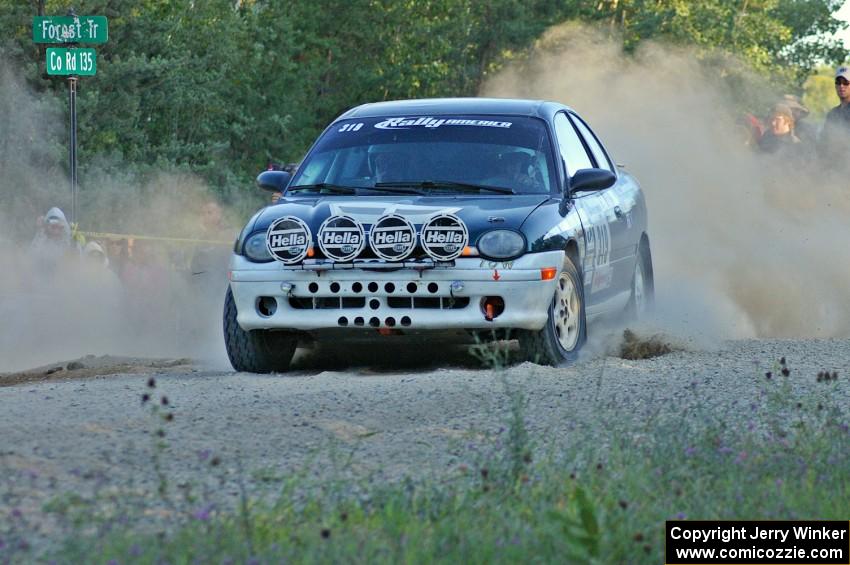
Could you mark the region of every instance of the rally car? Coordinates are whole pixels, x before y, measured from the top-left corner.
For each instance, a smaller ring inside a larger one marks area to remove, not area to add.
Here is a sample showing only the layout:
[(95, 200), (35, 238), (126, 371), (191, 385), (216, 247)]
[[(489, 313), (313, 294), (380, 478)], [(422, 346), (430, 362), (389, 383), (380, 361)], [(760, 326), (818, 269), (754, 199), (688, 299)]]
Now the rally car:
[(359, 340), (515, 339), (524, 358), (557, 366), (574, 360), (586, 339), (588, 321), (610, 314), (640, 316), (652, 305), (654, 286), (645, 200), (636, 179), (618, 167), (587, 123), (568, 107), (551, 101), (467, 98), (411, 100), (365, 104), (347, 111), (325, 129), (294, 172), (271, 169), (258, 175), (259, 187), (284, 194), (277, 203), (254, 214), (237, 239), (231, 261), (223, 315), (226, 349), (235, 370), (263, 373), (286, 370), (300, 340), (328, 340), (356, 347)]

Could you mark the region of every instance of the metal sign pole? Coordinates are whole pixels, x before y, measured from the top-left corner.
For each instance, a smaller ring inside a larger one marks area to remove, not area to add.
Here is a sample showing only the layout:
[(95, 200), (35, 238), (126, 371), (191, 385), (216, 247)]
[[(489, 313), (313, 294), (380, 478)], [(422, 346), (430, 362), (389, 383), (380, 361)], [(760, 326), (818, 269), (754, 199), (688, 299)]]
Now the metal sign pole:
[(77, 116), (76, 109), (77, 77), (68, 77), (69, 91), (70, 121), (70, 132), (69, 155), (70, 171), (71, 193), (71, 218), (70, 220), (72, 224), (77, 222)]

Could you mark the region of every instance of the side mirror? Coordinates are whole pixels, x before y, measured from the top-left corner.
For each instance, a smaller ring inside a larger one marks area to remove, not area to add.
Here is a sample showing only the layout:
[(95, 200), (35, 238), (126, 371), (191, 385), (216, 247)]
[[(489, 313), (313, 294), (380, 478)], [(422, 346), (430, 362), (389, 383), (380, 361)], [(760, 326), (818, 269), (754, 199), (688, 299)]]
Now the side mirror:
[(577, 171), (570, 180), (570, 192), (587, 192), (596, 191), (608, 188), (616, 182), (616, 175), (612, 172), (605, 169), (591, 168)]
[(286, 171), (272, 170), (261, 172), (257, 177), (256, 183), (259, 188), (271, 192), (283, 192), (292, 177), (291, 173)]

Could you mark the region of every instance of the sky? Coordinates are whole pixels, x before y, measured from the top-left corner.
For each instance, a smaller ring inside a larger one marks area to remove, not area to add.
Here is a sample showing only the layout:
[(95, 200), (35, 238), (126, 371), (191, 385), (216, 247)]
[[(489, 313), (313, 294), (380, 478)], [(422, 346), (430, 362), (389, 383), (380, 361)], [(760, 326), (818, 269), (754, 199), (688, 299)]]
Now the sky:
[[(847, 0), (835, 15), (835, 17), (846, 22), (850, 22), (850, 0)], [(845, 47), (850, 48), (850, 28), (848, 28), (835, 35), (843, 40)]]

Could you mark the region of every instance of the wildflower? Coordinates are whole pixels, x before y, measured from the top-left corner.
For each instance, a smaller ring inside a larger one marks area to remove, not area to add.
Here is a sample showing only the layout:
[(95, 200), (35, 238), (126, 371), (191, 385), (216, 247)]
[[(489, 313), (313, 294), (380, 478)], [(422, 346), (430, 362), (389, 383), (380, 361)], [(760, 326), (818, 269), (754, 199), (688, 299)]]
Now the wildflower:
[(599, 472), (600, 471), (603, 469), (603, 465), (600, 461), (600, 463), (597, 463), (596, 468)]
[(772, 377), (772, 373), (771, 371), (767, 371), (765, 374), (766, 379), (770, 380)]
[(347, 521), (348, 517), (348, 515), (346, 512), (342, 512), (340, 515), (340, 520), (343, 522)]
[(618, 503), (619, 506), (624, 510), (628, 508), (628, 502), (625, 500), (620, 500)]
[(150, 377), (147, 382), (147, 386), (150, 388), (155, 388), (156, 386), (156, 381), (154, 377)]
[(170, 422), (173, 421), (174, 417), (173, 413), (167, 413), (164, 417), (166, 421)]
[(169, 402), (167, 397), (163, 395), (161, 398), (161, 404), (164, 406), (168, 406)]
[(523, 459), (524, 463), (529, 464), (532, 462), (532, 456), (530, 452), (526, 452), (523, 457)]
[(687, 519), (686, 513), (680, 512), (676, 514), (676, 519), (679, 520), (683, 520)]
[(221, 462), (220, 458), (217, 456), (216, 456), (212, 458), (210, 462), (210, 465), (214, 467), (219, 465)]
[(467, 465), (463, 464), (462, 464), (458, 466), (458, 469), (460, 472), (465, 474), (468, 470), (468, 469)]
[(780, 365), (785, 366), (786, 364), (786, 359), (783, 355), (783, 357), (781, 357), (780, 362), (779, 360)]
[(798, 409), (802, 408), (802, 403), (797, 401), (796, 406)]
[(780, 477), (775, 480), (775, 484), (777, 488), (781, 487), (783, 485), (783, 481)]
[(485, 492), (489, 492), (490, 488), (489, 485), (485, 484), (484, 486), (483, 484), (482, 491)]
[(20, 509), (16, 507), (12, 509), (11, 513), (12, 517), (17, 518), (22, 518), (23, 515)]
[(838, 376), (838, 375), (837, 371), (833, 371), (831, 375), (831, 379), (833, 380), (837, 380)]
[(488, 478), (489, 472), (487, 468), (482, 468), (480, 471), (480, 473), (483, 479), (485, 480)]
[(330, 529), (326, 528), (323, 528), (321, 531), (321, 536), (323, 539), (327, 539), (330, 537), (331, 533)]
[(570, 473), (569, 477), (571, 480), (575, 480), (576, 479), (576, 475), (575, 472), (571, 472), (573, 473)]
[(640, 531), (633, 536), (633, 540), (636, 542), (640, 542), (644, 540), (644, 537), (642, 533)]
[(691, 457), (696, 454), (696, 450), (694, 447), (690, 446), (684, 450), (685, 457)]
[(648, 554), (651, 552), (651, 547), (649, 544), (645, 544), (643, 547), (644, 552)]
[(521, 482), (524, 484), (528, 484), (526, 483), (530, 482), (530, 477), (529, 479), (528, 475), (522, 475), (521, 480)]
[(133, 544), (135, 545), (132, 545), (129, 552), (131, 557), (137, 557), (141, 555), (142, 553), (142, 549), (139, 545)]
[(150, 399), (150, 395), (146, 393), (142, 395), (142, 402), (143, 404), (147, 403)]
[(682, 489), (677, 487), (674, 492), (674, 494), (678, 497), (682, 496), (683, 492)]
[(726, 446), (721, 446), (718, 450), (719, 453), (724, 454), (729, 454), (735, 451), (731, 448)]
[(787, 377), (790, 375), (790, 371), (787, 367), (783, 367), (781, 371), (781, 374), (786, 377)]
[(850, 426), (847, 425), (849, 424), (843, 423), (839, 426), (842, 431), (846, 433), (850, 432)]
[(156, 435), (161, 438), (165, 437), (165, 431), (161, 429), (159, 429), (156, 431)]
[(817, 410), (819, 410), (819, 411), (823, 409), (823, 405), (819, 403), (817, 406)]
[(205, 522), (210, 520), (211, 514), (214, 509), (214, 504), (209, 504), (197, 510), (193, 513), (193, 517), (198, 520)]
[(744, 462), (747, 459), (748, 455), (746, 451), (741, 451), (738, 455), (735, 460), (735, 463), (740, 464)]
[(204, 450), (200, 450), (197, 452), (197, 456), (202, 462), (207, 460), (211, 454), (210, 450), (206, 449)]

